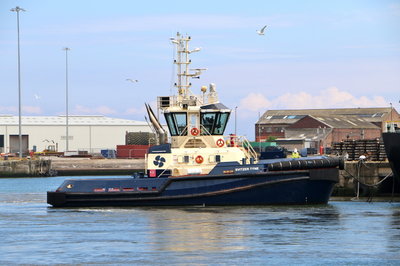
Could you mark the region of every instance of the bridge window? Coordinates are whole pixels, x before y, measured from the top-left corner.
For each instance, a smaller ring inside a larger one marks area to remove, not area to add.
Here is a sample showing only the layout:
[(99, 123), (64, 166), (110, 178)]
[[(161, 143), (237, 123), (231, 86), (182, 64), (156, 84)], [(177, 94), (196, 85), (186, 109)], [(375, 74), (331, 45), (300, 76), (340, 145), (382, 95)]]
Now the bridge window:
[(185, 113), (165, 113), (165, 117), (171, 136), (186, 135), (187, 135), (187, 114)]
[(217, 135), (222, 135), (224, 132), (229, 117), (229, 113), (213, 112), (208, 112), (206, 113), (201, 113), (201, 115), (202, 135), (208, 135), (206, 134)]

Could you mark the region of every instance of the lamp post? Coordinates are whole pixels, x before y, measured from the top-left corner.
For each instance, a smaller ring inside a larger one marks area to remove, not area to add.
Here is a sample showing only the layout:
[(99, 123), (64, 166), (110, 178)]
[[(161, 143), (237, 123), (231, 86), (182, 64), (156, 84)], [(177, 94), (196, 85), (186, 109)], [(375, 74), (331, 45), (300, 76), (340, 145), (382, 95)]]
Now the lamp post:
[(259, 119), (258, 123), (259, 121), (258, 127), (259, 143), (259, 151), (261, 154), (261, 120), (260, 122), (261, 118), (260, 111), (258, 114)]
[(235, 131), (235, 136), (237, 136), (237, 108), (238, 108), (236, 105), (235, 110), (235, 130), (234, 133)]
[(66, 64), (66, 73), (65, 77), (66, 77), (65, 83), (66, 89), (66, 151), (70, 150), (69, 149), (69, 133), (68, 128), (69, 124), (68, 109), (68, 51), (70, 51), (70, 48), (66, 47), (62, 49), (65, 51), (65, 56), (66, 56), (65, 60)]
[(393, 120), (392, 116), (393, 112), (393, 107), (392, 103), (390, 103), (390, 107), (391, 109), (390, 113), (391, 119), (391, 123)]
[(22, 158), (22, 139), (21, 120), (21, 83), (20, 64), (20, 47), (19, 20), (19, 12), (22, 11), (26, 11), (18, 6), (9, 10), (17, 13), (17, 34), (18, 42), (17, 40), (18, 50), (18, 100), (19, 120), (19, 158)]

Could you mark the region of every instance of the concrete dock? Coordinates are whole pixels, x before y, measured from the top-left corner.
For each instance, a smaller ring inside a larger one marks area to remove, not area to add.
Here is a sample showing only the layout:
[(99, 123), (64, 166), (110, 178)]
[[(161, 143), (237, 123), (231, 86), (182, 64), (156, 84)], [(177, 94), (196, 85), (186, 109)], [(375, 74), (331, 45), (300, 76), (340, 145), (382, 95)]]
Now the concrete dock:
[(102, 175), (131, 175), (135, 172), (139, 171), (143, 171), (145, 164), (143, 159), (102, 159), (80, 158), (45, 157), (40, 158), (17, 160), (19, 159), (0, 160), (0, 177), (28, 177), (51, 176), (57, 175), (60, 176), (69, 176)]
[(51, 159), (52, 161), (52, 168), (57, 171), (59, 176), (65, 176), (88, 175), (132, 175), (134, 172), (141, 171), (145, 168), (145, 159), (102, 159), (80, 158), (62, 158), (56, 157)]
[(47, 159), (31, 160), (23, 159), (25, 160), (0, 160), (0, 177), (32, 177), (45, 176), (49, 176), (53, 175), (54, 171), (52, 169), (51, 162), (53, 161)]
[[(345, 164), (345, 169), (340, 171), (339, 178), (339, 183), (334, 187), (333, 196), (344, 197), (355, 197), (353, 196), (368, 197), (381, 196), (390, 197), (394, 195), (400, 196), (400, 184), (399, 180), (393, 178), (391, 169), (389, 163), (386, 161), (368, 161), (364, 162), (354, 161), (347, 161)], [(375, 184), (379, 184), (376, 187)]]

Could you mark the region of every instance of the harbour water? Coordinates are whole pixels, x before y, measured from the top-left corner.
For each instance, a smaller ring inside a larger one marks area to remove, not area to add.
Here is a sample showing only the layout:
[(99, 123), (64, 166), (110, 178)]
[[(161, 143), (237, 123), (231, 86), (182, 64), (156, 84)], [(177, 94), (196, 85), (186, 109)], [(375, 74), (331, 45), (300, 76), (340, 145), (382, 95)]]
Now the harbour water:
[(50, 178), (8, 178), (0, 179), (0, 265), (26, 264), (33, 265), (58, 264), (89, 264), (100, 265), (104, 264), (157, 265), (161, 264), (180, 265), (289, 265), (400, 265), (400, 203), (378, 202), (332, 202), (324, 206), (270, 206), (214, 207), (204, 206), (164, 208), (149, 207), (143, 208), (85, 208), (53, 209), (46, 204), (46, 191), (55, 189), (66, 177), (54, 177)]

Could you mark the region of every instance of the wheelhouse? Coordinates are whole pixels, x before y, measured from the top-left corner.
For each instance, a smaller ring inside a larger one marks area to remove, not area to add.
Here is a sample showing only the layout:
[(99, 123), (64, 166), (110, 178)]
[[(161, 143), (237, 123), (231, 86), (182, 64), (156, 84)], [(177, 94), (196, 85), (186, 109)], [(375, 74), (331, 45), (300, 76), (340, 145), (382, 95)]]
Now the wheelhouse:
[(194, 128), (200, 129), (201, 135), (223, 135), (230, 115), (230, 110), (222, 104), (218, 103), (219, 104), (213, 104), (200, 107), (200, 109), (196, 111), (191, 110), (187, 112), (177, 111), (164, 112), (165, 119), (169, 129), (171, 136), (184, 136), (188, 135), (189, 131)]

